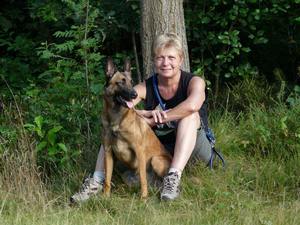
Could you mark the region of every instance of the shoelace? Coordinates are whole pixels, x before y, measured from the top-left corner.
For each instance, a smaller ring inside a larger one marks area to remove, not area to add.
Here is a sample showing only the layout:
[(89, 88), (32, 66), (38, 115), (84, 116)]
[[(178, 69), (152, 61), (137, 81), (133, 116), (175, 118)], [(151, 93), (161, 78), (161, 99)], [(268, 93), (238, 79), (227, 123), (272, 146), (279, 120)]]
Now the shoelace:
[(166, 182), (164, 182), (164, 189), (170, 192), (173, 192), (175, 187), (176, 186), (177, 186), (176, 180), (178, 180), (178, 175), (175, 173), (169, 175), (165, 178), (166, 180)]
[(84, 182), (80, 190), (80, 192), (85, 192), (88, 188), (90, 184), (90, 178), (87, 178)]
[[(80, 192), (84, 192), (88, 190), (89, 189), (93, 189), (91, 190), (95, 189), (97, 189), (99, 188), (95, 186), (94, 188), (89, 187), (91, 186), (91, 178), (87, 178), (84, 182), (80, 190)], [(95, 183), (99, 183), (99, 185), (102, 183), (95, 181), (93, 182)]]

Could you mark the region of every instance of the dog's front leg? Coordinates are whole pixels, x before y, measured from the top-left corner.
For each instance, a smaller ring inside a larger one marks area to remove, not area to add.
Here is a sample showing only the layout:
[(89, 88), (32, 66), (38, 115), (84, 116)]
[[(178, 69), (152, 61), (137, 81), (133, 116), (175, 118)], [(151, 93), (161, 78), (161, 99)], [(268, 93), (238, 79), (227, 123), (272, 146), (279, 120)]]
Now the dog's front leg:
[(144, 199), (148, 197), (147, 177), (146, 168), (146, 161), (145, 152), (140, 150), (142, 150), (141, 147), (139, 151), (136, 151), (136, 154), (138, 162), (138, 170), (140, 178), (141, 190), (141, 198)]
[(111, 188), (111, 181), (113, 169), (113, 158), (112, 151), (109, 147), (105, 152), (105, 183), (104, 192), (105, 196), (109, 197), (110, 196)]

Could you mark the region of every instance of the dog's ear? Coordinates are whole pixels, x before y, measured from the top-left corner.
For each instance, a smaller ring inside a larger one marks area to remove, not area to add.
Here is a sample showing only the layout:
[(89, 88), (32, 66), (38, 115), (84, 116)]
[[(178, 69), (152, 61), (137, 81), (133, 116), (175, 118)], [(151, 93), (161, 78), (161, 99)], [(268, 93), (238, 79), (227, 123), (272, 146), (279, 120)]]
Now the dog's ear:
[(131, 78), (131, 63), (129, 58), (126, 58), (124, 64), (124, 72), (127, 77)]
[(116, 70), (115, 66), (111, 57), (110, 56), (107, 60), (106, 69), (106, 75), (108, 78), (112, 77)]

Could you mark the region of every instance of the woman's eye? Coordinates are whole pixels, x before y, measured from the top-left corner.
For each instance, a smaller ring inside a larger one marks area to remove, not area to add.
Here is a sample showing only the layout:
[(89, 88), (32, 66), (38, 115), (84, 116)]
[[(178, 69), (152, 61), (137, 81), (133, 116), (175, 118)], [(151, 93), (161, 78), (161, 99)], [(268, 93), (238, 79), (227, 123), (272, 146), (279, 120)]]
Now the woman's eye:
[(156, 57), (156, 61), (162, 61), (163, 59), (163, 57)]

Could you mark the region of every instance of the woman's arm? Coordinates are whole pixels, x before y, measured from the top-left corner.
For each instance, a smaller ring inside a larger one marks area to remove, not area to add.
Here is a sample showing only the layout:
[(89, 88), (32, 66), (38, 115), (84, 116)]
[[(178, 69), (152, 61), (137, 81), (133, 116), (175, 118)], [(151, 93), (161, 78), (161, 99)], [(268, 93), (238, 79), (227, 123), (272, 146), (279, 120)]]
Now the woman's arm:
[(179, 120), (195, 112), (199, 111), (205, 99), (205, 82), (202, 78), (198, 77), (193, 77), (190, 82), (188, 88), (187, 99), (185, 100), (175, 107), (166, 111), (159, 110), (155, 110), (148, 112), (142, 112), (142, 114), (146, 115), (148, 119), (148, 121), (147, 121), (150, 126), (154, 126), (156, 124), (166, 123), (166, 122)]
[[(148, 111), (146, 110), (136, 110), (139, 115), (143, 117), (150, 126), (153, 126), (157, 124), (161, 124), (167, 122), (181, 119), (195, 112), (199, 111), (205, 99), (205, 83), (203, 79), (195, 76), (191, 80), (188, 87), (188, 95), (187, 99), (182, 102), (178, 105), (172, 109), (164, 111), (156, 109)], [(138, 93), (138, 98), (134, 100), (134, 104), (136, 104), (146, 97), (146, 87), (144, 82), (135, 86), (135, 89)]]
[(205, 100), (205, 82), (202, 78), (194, 76), (191, 80), (188, 87), (188, 91), (187, 95), (188, 95), (187, 99), (182, 102), (174, 108), (167, 111), (167, 119), (162, 122), (166, 122), (181, 119), (195, 112), (199, 111), (202, 105)]

